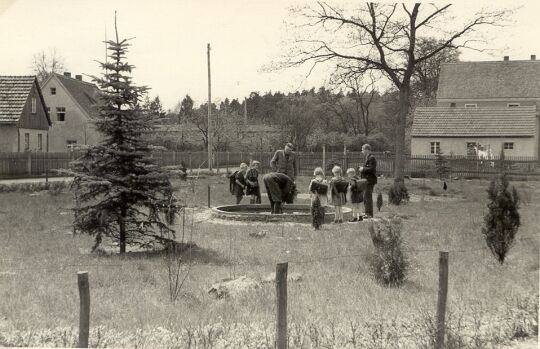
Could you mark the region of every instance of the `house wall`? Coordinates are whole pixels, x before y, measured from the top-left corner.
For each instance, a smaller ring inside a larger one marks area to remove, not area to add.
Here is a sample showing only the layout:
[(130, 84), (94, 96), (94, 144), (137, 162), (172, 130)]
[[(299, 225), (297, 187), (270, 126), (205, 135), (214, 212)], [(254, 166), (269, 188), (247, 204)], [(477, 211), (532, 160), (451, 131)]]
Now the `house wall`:
[[(45, 130), (29, 129), (23, 128), (19, 128), (18, 130), (20, 147), (18, 148), (20, 152), (25, 152), (25, 134), (29, 134), (29, 151), (40, 152), (47, 152), (47, 142), (48, 132)], [(38, 136), (40, 133), (42, 136), (42, 149), (40, 150), (38, 146)]]
[[(49, 152), (63, 152), (68, 149), (67, 144), (68, 141), (76, 141), (77, 144), (96, 144), (99, 140), (99, 136), (94, 126), (84, 110), (75, 101), (59, 81), (54, 76), (43, 86), (42, 92), (47, 105), (50, 109), (50, 116), (53, 124), (50, 131), (49, 142)], [(57, 106), (66, 108), (65, 121), (59, 121), (56, 110)], [(50, 90), (51, 86), (56, 88), (56, 95), (52, 95)]]
[(17, 136), (18, 130), (16, 125), (0, 125), (0, 152), (18, 152), (18, 140)]
[[(45, 110), (45, 106), (41, 103), (41, 99), (37, 90), (37, 86), (34, 84), (28, 96), (20, 118), (19, 117), (18, 127), (22, 128), (43, 130), (47, 131), (49, 127)], [(36, 100), (36, 113), (32, 115), (32, 100), (34, 97)]]
[(411, 155), (431, 155), (431, 142), (440, 142), (441, 152), (446, 155), (467, 155), (467, 142), (477, 142), (486, 147), (490, 147), (494, 156), (499, 154), (504, 142), (514, 142), (514, 150), (505, 150), (505, 155), (510, 156), (521, 156), (538, 157), (538, 136), (534, 137), (505, 137), (501, 138), (471, 137), (413, 137), (411, 141)]

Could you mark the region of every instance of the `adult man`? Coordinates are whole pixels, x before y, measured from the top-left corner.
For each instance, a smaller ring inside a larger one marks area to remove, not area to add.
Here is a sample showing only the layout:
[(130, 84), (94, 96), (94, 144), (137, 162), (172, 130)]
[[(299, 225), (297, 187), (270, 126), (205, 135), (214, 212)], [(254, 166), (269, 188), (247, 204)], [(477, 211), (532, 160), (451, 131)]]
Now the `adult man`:
[(366, 179), (366, 186), (364, 192), (364, 199), (365, 215), (369, 217), (373, 217), (373, 201), (372, 196), (374, 187), (377, 182), (376, 170), (377, 164), (376, 160), (371, 151), (371, 146), (368, 144), (364, 144), (362, 147), (362, 152), (365, 158), (365, 162), (364, 166), (359, 166), (360, 177)]
[(284, 150), (277, 150), (274, 155), (270, 162), (270, 165), (272, 169), (272, 172), (276, 172), (285, 174), (291, 178), (294, 181), (297, 174), (297, 169), (296, 156), (293, 151), (295, 147), (290, 143), (286, 143)]
[(263, 176), (263, 181), (265, 185), (269, 200), (270, 200), (272, 210), (271, 213), (274, 214), (278, 214), (282, 213), (282, 202), (289, 203), (293, 203), (296, 187), (293, 181), (290, 177), (285, 174), (276, 172), (272, 172)]

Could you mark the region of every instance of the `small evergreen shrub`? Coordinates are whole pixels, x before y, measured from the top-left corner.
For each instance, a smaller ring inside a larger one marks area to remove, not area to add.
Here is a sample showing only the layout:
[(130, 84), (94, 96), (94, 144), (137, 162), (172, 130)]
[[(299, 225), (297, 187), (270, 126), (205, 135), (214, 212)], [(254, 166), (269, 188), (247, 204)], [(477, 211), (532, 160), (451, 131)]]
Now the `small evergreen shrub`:
[(322, 225), (324, 224), (325, 213), (325, 209), (321, 204), (320, 199), (317, 195), (313, 201), (311, 208), (312, 220), (312, 226), (317, 230), (319, 230)]
[(398, 182), (394, 182), (393, 186), (389, 189), (389, 203), (395, 205), (399, 205), (403, 202), (405, 203), (409, 201), (409, 195), (407, 189), (403, 181), (396, 181)]
[(390, 219), (384, 219), (378, 222), (371, 222), (368, 228), (376, 252), (371, 256), (370, 263), (370, 268), (376, 281), (385, 286), (398, 286), (403, 283), (406, 277), (409, 264), (408, 260), (403, 250), (403, 240), (401, 234), (402, 227), (400, 219), (395, 218)]
[(481, 233), (485, 236), (487, 245), (493, 254), (502, 265), (506, 256), (514, 241), (514, 239), (520, 225), (519, 204), (520, 199), (517, 190), (513, 186), (509, 189), (509, 181), (504, 173), (497, 178), (491, 181), (488, 190), (488, 211), (484, 218), (484, 226)]
[(381, 192), (379, 192), (377, 196), (376, 204), (377, 204), (378, 211), (380, 211), (383, 205), (383, 197)]

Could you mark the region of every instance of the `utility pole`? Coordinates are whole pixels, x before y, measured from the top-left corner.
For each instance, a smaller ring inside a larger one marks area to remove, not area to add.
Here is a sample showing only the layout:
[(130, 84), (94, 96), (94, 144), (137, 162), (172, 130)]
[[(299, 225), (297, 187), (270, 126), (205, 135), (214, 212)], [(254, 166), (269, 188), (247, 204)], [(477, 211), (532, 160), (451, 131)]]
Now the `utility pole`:
[(208, 167), (211, 172), (212, 169), (212, 157), (213, 143), (212, 145), (213, 132), (211, 114), (211, 80), (210, 57), (210, 45), (208, 42), (207, 47), (208, 70), (208, 126), (207, 130), (208, 146)]
[(247, 113), (247, 96), (244, 101), (244, 124), (246, 125), (248, 124)]

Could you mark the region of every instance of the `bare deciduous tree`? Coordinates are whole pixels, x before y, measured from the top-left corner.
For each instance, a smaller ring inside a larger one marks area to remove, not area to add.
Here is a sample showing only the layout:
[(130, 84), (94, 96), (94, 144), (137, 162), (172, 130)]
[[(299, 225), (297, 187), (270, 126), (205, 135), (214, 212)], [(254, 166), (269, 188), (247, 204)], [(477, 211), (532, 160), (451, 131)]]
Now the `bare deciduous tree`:
[[(309, 63), (316, 65), (322, 63), (333, 63), (339, 69), (361, 74), (367, 71), (378, 71), (384, 74), (399, 92), (399, 112), (396, 117), (395, 128), (396, 140), (395, 182), (403, 182), (405, 135), (406, 122), (409, 111), (411, 92), (411, 83), (416, 67), (448, 48), (472, 48), (478, 50), (480, 38), (472, 37), (479, 28), (502, 25), (508, 14), (509, 10), (487, 11), (480, 11), (458, 26), (457, 22), (450, 17), (450, 4), (442, 6), (435, 4), (387, 4), (367, 3), (358, 8), (339, 8), (326, 2), (320, 1), (315, 5), (294, 12), (307, 21), (298, 27), (302, 36), (296, 40), (285, 66), (293, 66)], [(420, 53), (418, 49), (419, 39), (436, 36), (437, 42), (430, 48)]]
[(33, 72), (37, 77), (39, 82), (43, 82), (51, 73), (58, 73), (66, 68), (64, 58), (57, 53), (56, 48), (49, 48), (47, 53), (43, 50), (39, 52), (34, 54), (32, 60), (32, 66)]

